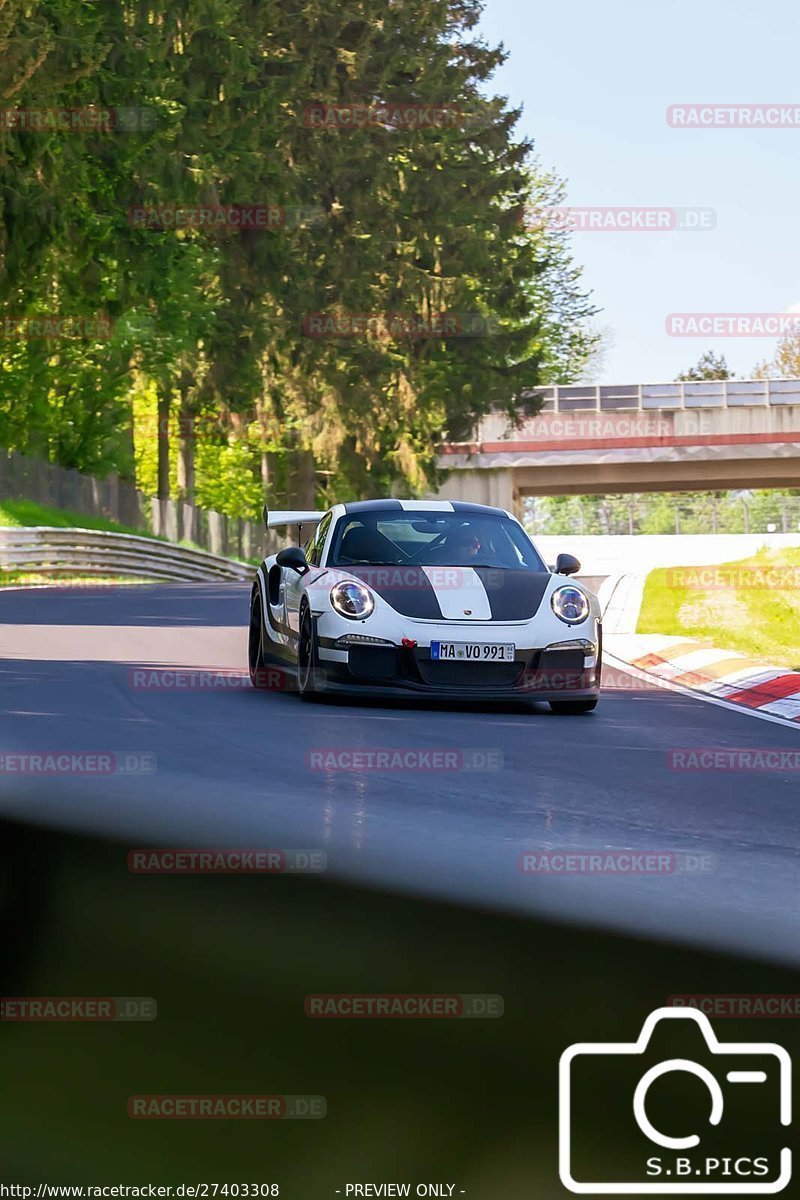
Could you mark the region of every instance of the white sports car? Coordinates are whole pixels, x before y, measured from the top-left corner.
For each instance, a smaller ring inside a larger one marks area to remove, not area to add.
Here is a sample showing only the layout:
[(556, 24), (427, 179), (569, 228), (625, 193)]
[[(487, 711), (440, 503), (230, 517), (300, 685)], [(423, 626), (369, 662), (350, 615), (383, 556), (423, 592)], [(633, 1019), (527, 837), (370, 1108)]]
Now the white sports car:
[(601, 673), (601, 615), (595, 595), (568, 579), (581, 566), (570, 554), (560, 554), (554, 570), (549, 570), (518, 520), (502, 509), (453, 501), (374, 500), (336, 505), (325, 513), (294, 512), (264, 513), (267, 528), (283, 525), (313, 526), (315, 531), (304, 547), (286, 548), (262, 561), (252, 588), (249, 631), (249, 671), (254, 687), (269, 687), (267, 667), (277, 664), (289, 669), (304, 700), (339, 691), (377, 696), (435, 696), (449, 699), (546, 700), (557, 713), (587, 713), (596, 707)]

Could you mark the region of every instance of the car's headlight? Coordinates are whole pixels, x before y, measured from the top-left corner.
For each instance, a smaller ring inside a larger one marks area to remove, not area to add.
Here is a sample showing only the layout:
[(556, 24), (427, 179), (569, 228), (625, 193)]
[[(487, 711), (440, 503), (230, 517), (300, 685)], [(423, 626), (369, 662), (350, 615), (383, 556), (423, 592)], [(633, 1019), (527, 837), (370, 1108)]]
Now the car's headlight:
[(374, 610), (375, 604), (373, 594), (364, 584), (353, 580), (348, 580), (336, 584), (331, 590), (330, 595), (331, 604), (336, 612), (345, 617), (352, 619), (365, 619), (371, 615)]
[(590, 614), (590, 605), (587, 596), (578, 587), (567, 585), (556, 588), (551, 597), (551, 607), (558, 618), (567, 624), (572, 625), (581, 624)]

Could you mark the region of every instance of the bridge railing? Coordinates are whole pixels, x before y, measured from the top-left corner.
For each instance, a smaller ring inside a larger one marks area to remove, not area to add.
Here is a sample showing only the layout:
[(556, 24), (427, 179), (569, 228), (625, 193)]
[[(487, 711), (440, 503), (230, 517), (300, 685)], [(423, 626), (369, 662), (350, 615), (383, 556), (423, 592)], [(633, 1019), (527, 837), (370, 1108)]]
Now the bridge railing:
[(0, 528), (0, 571), (53, 576), (127, 577), (187, 582), (246, 581), (253, 577), (253, 567), (221, 556), (135, 535), (71, 528), (36, 527)]
[(800, 380), (720, 380), (716, 381), (692, 381), (655, 384), (554, 386), (532, 389), (521, 394), (523, 398), (541, 397), (544, 401), (541, 411), (562, 413), (581, 411), (641, 411), (713, 408), (764, 407), (787, 405), (800, 405)]

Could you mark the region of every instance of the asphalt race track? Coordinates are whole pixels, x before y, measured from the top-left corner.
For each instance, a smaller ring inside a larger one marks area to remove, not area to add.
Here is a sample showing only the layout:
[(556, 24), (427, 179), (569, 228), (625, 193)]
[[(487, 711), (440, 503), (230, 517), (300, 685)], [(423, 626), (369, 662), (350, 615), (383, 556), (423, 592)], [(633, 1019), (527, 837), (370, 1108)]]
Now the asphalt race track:
[[(481, 904), (797, 962), (799, 774), (788, 770), (690, 772), (670, 768), (668, 754), (677, 749), (800, 750), (795, 730), (616, 676), (593, 715), (569, 718), (510, 706), (330, 703), (307, 705), (286, 691), (255, 692), (248, 685), (188, 688), (137, 685), (135, 671), (150, 668), (244, 668), (249, 587), (230, 584), (8, 590), (0, 595), (0, 665), (3, 718), (1, 752), (114, 753), (117, 765), (144, 766), (141, 773), (44, 776), (6, 767), (0, 779), (2, 813), (36, 823), (112, 836), (129, 848), (144, 846), (287, 848), (325, 851), (329, 875), (358, 883)], [(686, 870), (672, 868), (655, 875), (549, 875), (522, 873), (520, 854), (602, 850), (684, 855)], [(315, 767), (314, 753), (386, 750), (448, 752), (458, 769), (332, 769)], [(489, 769), (463, 769), (463, 754), (472, 754)]]

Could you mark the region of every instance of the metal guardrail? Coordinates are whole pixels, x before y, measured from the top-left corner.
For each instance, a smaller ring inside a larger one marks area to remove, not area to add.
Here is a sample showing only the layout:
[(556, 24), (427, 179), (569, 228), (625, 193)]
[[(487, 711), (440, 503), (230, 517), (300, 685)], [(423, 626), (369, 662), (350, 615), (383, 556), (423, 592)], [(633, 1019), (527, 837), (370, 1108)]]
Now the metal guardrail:
[(772, 407), (784, 405), (800, 405), (800, 380), (716, 380), (676, 382), (656, 384), (553, 386), (523, 390), (522, 399), (540, 397), (544, 401), (541, 412), (608, 411), (643, 411), (709, 408)]
[(253, 567), (220, 556), (141, 536), (75, 528), (41, 527), (0, 528), (0, 570), (40, 574), (56, 577), (67, 575), (88, 575), (102, 577), (130, 577), (188, 582), (247, 581), (253, 577)]

